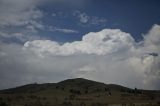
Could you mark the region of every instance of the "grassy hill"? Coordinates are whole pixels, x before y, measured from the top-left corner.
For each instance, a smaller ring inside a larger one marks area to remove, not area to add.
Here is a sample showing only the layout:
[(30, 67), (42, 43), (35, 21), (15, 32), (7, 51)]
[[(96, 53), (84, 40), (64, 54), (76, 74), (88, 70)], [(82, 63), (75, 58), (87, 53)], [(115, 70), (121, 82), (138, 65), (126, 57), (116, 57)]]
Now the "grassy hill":
[(58, 83), (32, 84), (30, 84), (14, 88), (3, 90), (0, 91), (0, 106), (114, 106), (160, 106), (160, 91), (152, 91), (146, 90), (132, 89), (118, 85), (110, 84), (106, 84), (81, 78), (78, 78), (74, 79), (70, 79), (62, 81)]

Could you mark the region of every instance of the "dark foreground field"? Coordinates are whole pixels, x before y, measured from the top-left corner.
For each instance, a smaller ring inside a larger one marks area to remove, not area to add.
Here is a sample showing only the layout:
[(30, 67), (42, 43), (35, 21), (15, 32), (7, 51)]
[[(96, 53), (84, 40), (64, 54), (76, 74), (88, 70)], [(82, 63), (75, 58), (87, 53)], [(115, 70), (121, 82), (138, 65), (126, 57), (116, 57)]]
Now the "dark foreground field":
[(160, 106), (160, 91), (153, 91), (134, 89), (130, 89), (122, 86), (110, 84), (105, 84), (80, 78), (76, 78), (78, 79), (70, 79), (57, 83), (36, 84), (32, 84), (26, 85), (19, 87), (6, 90), (1, 90), (0, 93), (0, 106)]

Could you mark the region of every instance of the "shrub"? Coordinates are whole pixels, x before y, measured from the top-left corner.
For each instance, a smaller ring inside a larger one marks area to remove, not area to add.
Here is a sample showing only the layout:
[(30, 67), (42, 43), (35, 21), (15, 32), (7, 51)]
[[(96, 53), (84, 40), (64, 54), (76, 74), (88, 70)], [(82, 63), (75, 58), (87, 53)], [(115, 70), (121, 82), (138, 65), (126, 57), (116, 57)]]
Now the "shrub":
[(0, 102), (0, 106), (8, 106), (6, 102)]
[(84, 102), (82, 102), (81, 101), (80, 106), (86, 106)]

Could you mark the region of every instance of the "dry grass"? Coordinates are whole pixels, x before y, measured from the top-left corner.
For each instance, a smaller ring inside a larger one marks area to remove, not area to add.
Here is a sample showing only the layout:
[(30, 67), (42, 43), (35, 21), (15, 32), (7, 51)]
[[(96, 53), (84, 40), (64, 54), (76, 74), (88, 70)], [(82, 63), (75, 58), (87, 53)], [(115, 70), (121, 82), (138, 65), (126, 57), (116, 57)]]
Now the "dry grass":
[(149, 91), (139, 90), (135, 89), (135, 90), (124, 87), (117, 85), (108, 85), (101, 83), (96, 82), (83, 79), (71, 79), (73, 80), (68, 80), (55, 84), (32, 84), (12, 89), (6, 90), (0, 92), (0, 106), (160, 106), (160, 92), (158, 91)]

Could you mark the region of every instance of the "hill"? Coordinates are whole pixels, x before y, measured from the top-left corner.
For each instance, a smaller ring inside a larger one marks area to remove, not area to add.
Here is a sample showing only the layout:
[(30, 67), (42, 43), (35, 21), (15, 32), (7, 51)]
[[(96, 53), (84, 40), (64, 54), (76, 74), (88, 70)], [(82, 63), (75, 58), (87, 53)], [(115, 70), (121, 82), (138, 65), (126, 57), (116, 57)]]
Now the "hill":
[(132, 89), (118, 85), (112, 84), (106, 84), (81, 78), (78, 78), (74, 79), (69, 79), (56, 83), (51, 83), (39, 84), (33, 83), (35, 84), (30, 84), (14, 88), (3, 90), (0, 91), (0, 106), (113, 106), (111, 105), (118, 106), (160, 106), (160, 91), (153, 91), (136, 89)]

